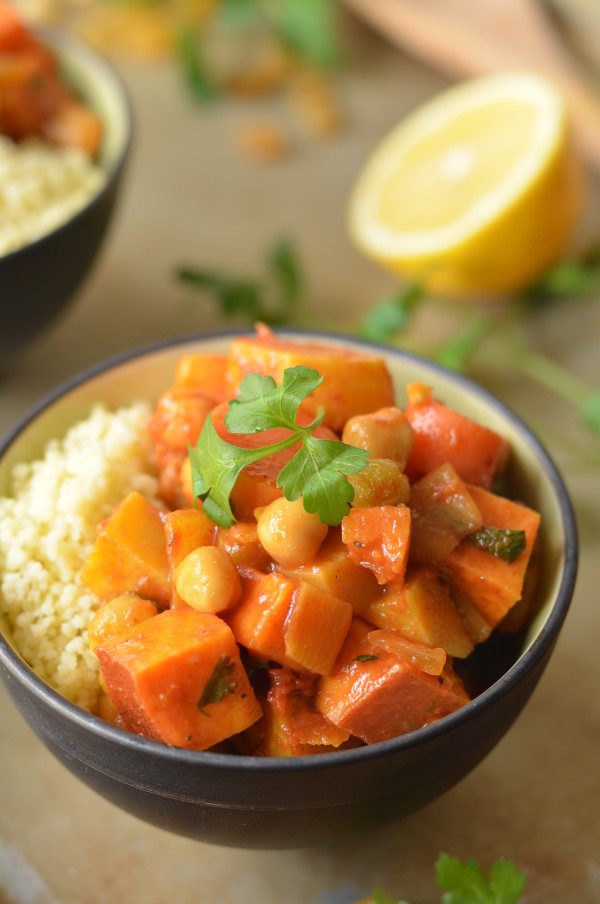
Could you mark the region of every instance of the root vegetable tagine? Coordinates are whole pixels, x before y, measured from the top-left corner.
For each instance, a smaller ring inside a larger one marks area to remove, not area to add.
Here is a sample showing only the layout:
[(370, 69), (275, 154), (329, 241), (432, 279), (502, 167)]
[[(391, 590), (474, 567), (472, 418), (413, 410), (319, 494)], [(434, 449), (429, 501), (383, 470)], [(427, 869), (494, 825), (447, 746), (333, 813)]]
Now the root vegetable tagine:
[(266, 756), (318, 754), (388, 740), (436, 722), (470, 701), (469, 662), (484, 655), (489, 637), (521, 630), (535, 606), (539, 513), (511, 497), (501, 481), (511, 453), (504, 437), (446, 405), (433, 386), (410, 382), (400, 403), (383, 358), (339, 346), (285, 341), (260, 326), (255, 335), (235, 338), (224, 355), (190, 353), (180, 357), (173, 380), (156, 401), (147, 426), (159, 486), (154, 500), (133, 487), (101, 522), (80, 574), (81, 584), (98, 600), (86, 634), (99, 666), (98, 716), (127, 730), (176, 747)]

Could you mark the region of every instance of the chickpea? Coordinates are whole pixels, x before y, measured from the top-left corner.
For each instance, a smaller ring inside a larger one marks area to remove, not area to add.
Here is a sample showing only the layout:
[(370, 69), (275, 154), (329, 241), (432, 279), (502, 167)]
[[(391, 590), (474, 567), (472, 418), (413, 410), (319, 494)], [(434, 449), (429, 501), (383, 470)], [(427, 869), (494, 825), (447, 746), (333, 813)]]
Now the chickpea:
[(373, 458), (390, 459), (398, 464), (401, 470), (404, 470), (413, 446), (414, 439), (412, 427), (403, 411), (394, 407), (386, 407), (369, 414), (355, 416), (349, 419), (345, 424), (342, 435), (343, 442), (369, 451)]
[(143, 598), (132, 592), (127, 592), (109, 600), (98, 609), (91, 620), (88, 630), (89, 647), (93, 651), (107, 639), (118, 636), (128, 628), (141, 622), (157, 614), (158, 608), (154, 602)]
[(234, 606), (242, 596), (242, 584), (236, 568), (230, 556), (223, 549), (213, 546), (201, 546), (189, 553), (175, 569), (174, 578), (176, 592), (185, 603), (200, 612), (207, 614), (213, 614)]
[(256, 510), (258, 537), (263, 547), (275, 562), (284, 567), (297, 567), (313, 559), (328, 532), (328, 526), (320, 521), (318, 515), (307, 512), (304, 508), (302, 498), (292, 502), (280, 497), (264, 507)]

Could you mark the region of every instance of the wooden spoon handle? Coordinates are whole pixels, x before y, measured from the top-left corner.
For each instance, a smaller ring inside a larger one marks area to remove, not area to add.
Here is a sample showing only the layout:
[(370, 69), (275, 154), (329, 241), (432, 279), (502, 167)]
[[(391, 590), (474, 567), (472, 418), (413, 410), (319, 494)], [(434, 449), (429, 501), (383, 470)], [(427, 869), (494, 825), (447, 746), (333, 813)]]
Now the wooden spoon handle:
[(600, 171), (600, 97), (586, 81), (541, 10), (532, 0), (502, 0), (492, 3), (475, 0), (343, 0), (346, 4), (391, 41), (408, 49), (428, 63), (453, 76), (470, 77), (507, 69), (522, 69), (535, 70), (552, 80), (565, 97), (570, 110), (574, 131), (582, 152), (593, 167)]

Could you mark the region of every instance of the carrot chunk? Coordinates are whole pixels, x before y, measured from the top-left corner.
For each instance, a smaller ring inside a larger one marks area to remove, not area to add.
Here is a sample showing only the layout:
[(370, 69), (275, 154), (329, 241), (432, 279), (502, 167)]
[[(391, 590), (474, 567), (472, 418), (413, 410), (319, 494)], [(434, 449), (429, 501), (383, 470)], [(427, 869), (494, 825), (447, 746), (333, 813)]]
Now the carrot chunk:
[(370, 627), (359, 618), (355, 618), (332, 673), (322, 679), (317, 696), (317, 709), (337, 726), (371, 744), (407, 733), (436, 720), (458, 708), (469, 700), (458, 677), (450, 670), (439, 676), (433, 676), (417, 669), (407, 661), (372, 645), (368, 638)]
[(469, 538), (465, 538), (446, 560), (444, 564), (452, 584), (456, 586), (459, 592), (465, 594), (488, 623), (494, 628), (521, 598), (524, 591), (524, 583), (540, 524), (540, 515), (528, 507), (475, 486), (470, 486), (469, 490), (481, 513), (483, 526), (503, 530), (522, 530), (525, 536), (525, 548), (515, 560), (510, 562), (475, 545)]
[(262, 711), (241, 662), (237, 645), (229, 627), (217, 616), (201, 614), (187, 607), (164, 612), (129, 629), (118, 637), (99, 645), (96, 651), (108, 693), (127, 729), (165, 743), (190, 749), (205, 750), (246, 729), (261, 716)]
[(402, 580), (407, 566), (411, 531), (411, 511), (406, 505), (390, 506), (385, 505), (366, 508), (353, 508), (342, 522), (342, 538), (353, 561), (374, 573), (379, 584)]
[(505, 465), (508, 453), (507, 441), (494, 431), (455, 411), (433, 397), (431, 389), (420, 384), (411, 384), (407, 387), (408, 399), (405, 414), (413, 430), (414, 444), (405, 470), (412, 482), (442, 464), (451, 463), (464, 482), (475, 484), (489, 489), (495, 477)]
[(153, 600), (163, 607), (169, 606), (171, 593), (163, 517), (156, 507), (137, 491), (132, 491), (115, 508), (111, 515), (99, 525), (96, 540), (91, 552), (84, 564), (81, 575), (83, 583), (101, 599), (111, 598), (130, 590)]

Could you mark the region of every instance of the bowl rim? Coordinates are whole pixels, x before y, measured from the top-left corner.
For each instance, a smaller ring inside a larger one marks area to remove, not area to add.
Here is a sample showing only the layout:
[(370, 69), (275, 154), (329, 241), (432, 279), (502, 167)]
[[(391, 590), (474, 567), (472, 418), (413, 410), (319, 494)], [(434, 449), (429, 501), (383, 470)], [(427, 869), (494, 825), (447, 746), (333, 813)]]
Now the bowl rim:
[[(240, 768), (249, 773), (309, 771), (340, 767), (382, 758), (393, 752), (405, 751), (418, 746), (426, 739), (433, 741), (440, 735), (457, 730), (479, 711), (487, 710), (530, 673), (554, 646), (571, 604), (577, 576), (579, 545), (577, 524), (573, 506), (564, 479), (546, 448), (525, 422), (504, 402), (471, 378), (412, 352), (339, 333), (297, 328), (286, 328), (275, 331), (283, 338), (311, 338), (317, 341), (347, 342), (368, 352), (396, 357), (425, 366), (460, 388), (462, 386), (513, 425), (534, 453), (555, 493), (565, 537), (563, 569), (554, 602), (538, 634), (525, 651), (497, 680), (462, 707), (437, 721), (406, 734), (373, 744), (319, 755), (302, 755), (291, 757), (269, 757), (191, 750), (172, 746), (137, 735), (111, 725), (68, 700), (36, 674), (13, 648), (0, 629), (0, 665), (29, 691), (60, 715), (102, 740), (168, 762), (219, 770), (226, 768), (235, 772)], [(20, 435), (44, 410), (76, 388), (116, 367), (133, 362), (148, 355), (196, 342), (227, 340), (254, 333), (249, 329), (226, 329), (208, 332), (187, 334), (156, 341), (114, 355), (97, 362), (57, 385), (32, 406), (0, 440), (0, 460)]]
[(32, 249), (41, 247), (77, 224), (87, 215), (89, 211), (99, 205), (110, 191), (124, 168), (132, 147), (134, 135), (134, 114), (132, 102), (124, 81), (107, 57), (84, 42), (63, 30), (51, 29), (36, 31), (42, 41), (56, 53), (59, 65), (65, 57), (79, 60), (90, 59), (97, 70), (101, 72), (102, 79), (110, 82), (115, 95), (119, 100), (122, 110), (125, 127), (124, 141), (113, 161), (106, 168), (102, 168), (103, 177), (101, 185), (79, 209), (66, 220), (60, 223), (49, 232), (43, 234), (24, 245), (0, 256), (0, 267), (4, 264), (26, 255)]

